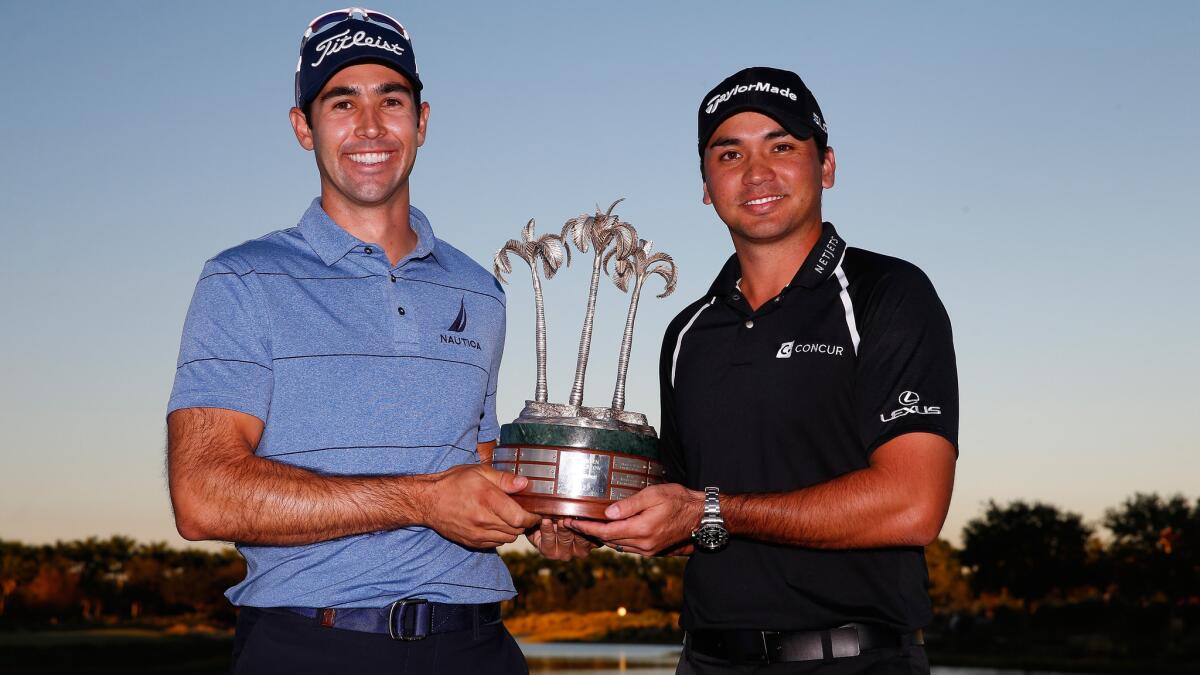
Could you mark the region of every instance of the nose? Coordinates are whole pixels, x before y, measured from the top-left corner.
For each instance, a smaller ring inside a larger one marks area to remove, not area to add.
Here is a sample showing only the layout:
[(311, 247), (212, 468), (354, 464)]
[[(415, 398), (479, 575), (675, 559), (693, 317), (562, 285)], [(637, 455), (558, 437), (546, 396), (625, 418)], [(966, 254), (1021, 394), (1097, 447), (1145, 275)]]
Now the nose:
[(757, 153), (752, 153), (745, 164), (743, 178), (743, 182), (748, 185), (758, 185), (774, 179), (775, 175), (768, 160), (764, 157)]
[(370, 106), (366, 106), (361, 111), (358, 117), (358, 122), (356, 130), (357, 135), (364, 138), (373, 139), (382, 136), (385, 132), (384, 126), (381, 122), (379, 112), (374, 108)]

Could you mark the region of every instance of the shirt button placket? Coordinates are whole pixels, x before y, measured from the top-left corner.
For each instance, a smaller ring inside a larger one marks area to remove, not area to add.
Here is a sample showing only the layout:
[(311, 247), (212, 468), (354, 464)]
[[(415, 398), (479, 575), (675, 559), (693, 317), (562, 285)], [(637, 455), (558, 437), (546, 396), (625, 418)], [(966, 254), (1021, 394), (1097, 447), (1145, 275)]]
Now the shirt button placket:
[(396, 344), (411, 344), (417, 342), (417, 331), (416, 318), (413, 312), (415, 308), (409, 295), (409, 289), (407, 284), (399, 283), (402, 279), (398, 277), (395, 270), (390, 270), (388, 276), (388, 282), (391, 318), (394, 326), (393, 337)]

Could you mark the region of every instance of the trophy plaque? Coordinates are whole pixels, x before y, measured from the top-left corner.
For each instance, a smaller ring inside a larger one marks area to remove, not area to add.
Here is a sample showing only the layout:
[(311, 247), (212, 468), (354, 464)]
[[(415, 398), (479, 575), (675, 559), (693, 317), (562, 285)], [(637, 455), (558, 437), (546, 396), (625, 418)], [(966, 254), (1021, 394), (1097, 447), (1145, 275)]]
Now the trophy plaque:
[[(657, 435), (643, 414), (625, 410), (625, 387), (634, 326), (641, 290), (650, 276), (659, 275), (666, 285), (660, 299), (675, 291), (678, 269), (669, 255), (652, 252), (653, 242), (639, 238), (635, 228), (612, 213), (619, 199), (606, 211), (580, 215), (566, 222), (560, 234), (535, 235), (533, 219), (523, 228), (521, 240), (509, 240), (494, 258), (495, 277), (505, 283), (504, 274), (511, 273), (510, 253), (524, 260), (531, 269), (536, 314), (537, 377), (534, 400), (528, 400), (518, 419), (501, 427), (499, 442), (493, 456), (493, 468), (527, 477), (529, 486), (513, 497), (527, 510), (547, 516), (604, 519), (604, 509), (612, 502), (633, 495), (644, 487), (663, 482), (665, 471), (659, 460)], [(571, 243), (582, 253), (593, 252), (590, 286), (574, 379), (567, 403), (549, 402), (546, 367), (546, 325), (539, 265), (548, 280), (565, 264), (569, 266)], [(601, 273), (609, 274), (609, 262), (614, 263), (611, 278), (619, 290), (631, 293), (619, 355), (616, 384), (611, 407), (587, 407), (583, 405), (584, 384)]]

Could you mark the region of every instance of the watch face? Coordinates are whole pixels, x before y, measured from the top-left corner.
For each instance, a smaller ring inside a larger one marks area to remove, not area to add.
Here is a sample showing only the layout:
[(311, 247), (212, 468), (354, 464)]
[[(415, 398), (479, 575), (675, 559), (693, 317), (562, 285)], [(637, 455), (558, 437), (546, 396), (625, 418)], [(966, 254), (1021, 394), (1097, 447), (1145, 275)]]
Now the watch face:
[(695, 536), (697, 545), (707, 550), (715, 550), (724, 546), (727, 541), (728, 537), (727, 531), (723, 528), (715, 526), (703, 526), (696, 531)]

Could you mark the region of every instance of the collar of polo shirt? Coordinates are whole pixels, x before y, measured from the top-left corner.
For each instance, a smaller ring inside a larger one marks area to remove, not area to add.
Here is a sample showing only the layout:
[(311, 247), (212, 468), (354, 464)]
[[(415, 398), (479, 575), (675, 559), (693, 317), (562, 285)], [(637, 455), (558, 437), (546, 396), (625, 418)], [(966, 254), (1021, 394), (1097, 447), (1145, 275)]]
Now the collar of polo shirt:
[[(327, 266), (332, 266), (356, 248), (368, 244), (353, 236), (334, 222), (322, 208), (319, 196), (313, 201), (300, 220), (299, 228), (304, 238)], [(415, 207), (410, 206), (410, 226), (416, 234), (418, 240), (416, 246), (393, 267), (398, 267), (408, 260), (422, 258), (429, 256), (440, 266), (445, 267), (437, 254), (436, 240), (432, 228), (424, 214)]]
[[(785, 290), (797, 286), (813, 289), (817, 287), (834, 273), (835, 268), (845, 254), (846, 242), (842, 240), (831, 223), (823, 222), (821, 236)], [(737, 255), (733, 253), (727, 261), (709, 289), (708, 295), (728, 296), (740, 288), (742, 274)]]

